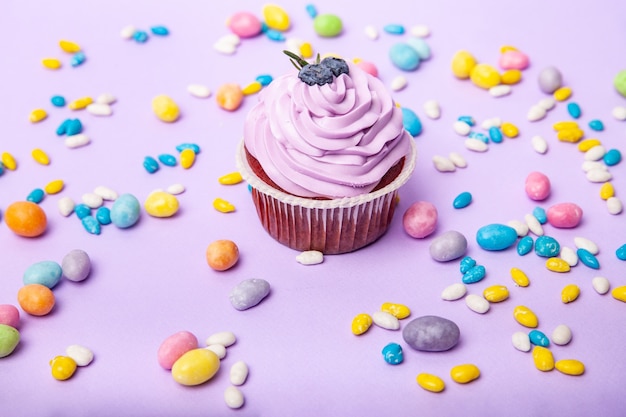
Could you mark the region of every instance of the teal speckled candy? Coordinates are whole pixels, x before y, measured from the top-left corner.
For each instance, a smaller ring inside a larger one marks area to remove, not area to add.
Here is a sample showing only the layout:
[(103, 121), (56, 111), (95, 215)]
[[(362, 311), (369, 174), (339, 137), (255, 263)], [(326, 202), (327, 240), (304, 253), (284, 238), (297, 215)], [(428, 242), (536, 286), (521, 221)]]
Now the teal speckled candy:
[(136, 197), (131, 194), (124, 194), (119, 196), (117, 200), (113, 204), (111, 208), (111, 222), (120, 228), (127, 228), (136, 224), (140, 217), (140, 204)]
[(42, 201), (45, 195), (45, 194), (44, 190), (40, 188), (36, 188), (30, 192), (26, 198), (26, 201), (29, 201), (38, 204)]
[(468, 270), (462, 277), (462, 282), (465, 284), (471, 284), (476, 283), (480, 281), (485, 278), (486, 274), (486, 268), (482, 265), (476, 265)]
[(621, 246), (616, 250), (616, 254), (617, 258), (623, 261), (626, 261), (626, 244), (625, 244)]
[(146, 156), (143, 161), (143, 165), (147, 172), (151, 174), (154, 173), (159, 170), (159, 165), (157, 161), (157, 160), (150, 156)]
[(79, 203), (81, 204), (77, 204), (74, 208), (74, 211), (79, 219), (81, 219), (81, 220), (85, 217), (91, 215), (91, 208), (85, 204), (83, 203)]
[(82, 218), (81, 221), (84, 228), (87, 232), (93, 235), (99, 235), (101, 232), (101, 228), (100, 224), (96, 218), (90, 215)]
[(599, 269), (600, 267), (599, 261), (597, 259), (592, 253), (587, 250), (583, 248), (578, 248), (577, 253), (578, 257), (583, 264), (590, 268), (595, 269)]
[(343, 28), (343, 24), (341, 19), (337, 15), (331, 14), (318, 14), (313, 21), (314, 30), (319, 36), (328, 38), (331, 37), (335, 37), (341, 34)]
[(595, 131), (602, 131), (604, 130), (604, 126), (603, 122), (597, 119), (593, 119), (595, 120), (591, 120), (588, 124), (591, 129)]
[(488, 133), (489, 131), (489, 136), (492, 142), (497, 143), (501, 143), (503, 140), (503, 135), (499, 127), (495, 126), (493, 126), (489, 128)]
[(529, 333), (529, 338), (531, 343), (537, 346), (546, 347), (550, 346), (550, 341), (548, 337), (542, 332), (538, 330), (531, 330)]
[[(194, 143), (180, 143), (182, 144), (176, 146), (176, 150), (180, 152), (181, 152), (186, 149), (192, 149), (195, 154), (199, 154), (200, 152), (200, 146)], [(261, 82), (262, 85), (263, 83), (257, 79), (257, 81)], [(270, 77), (272, 76), (267, 76), (268, 77), (272, 78)]]
[(416, 113), (409, 109), (402, 106), (403, 125), (406, 130), (414, 137), (419, 135), (422, 131), (422, 124), (419, 118)]
[(26, 269), (23, 276), (23, 281), (24, 285), (33, 284), (38, 284), (43, 285), (51, 289), (57, 285), (62, 276), (62, 268), (57, 262), (51, 261), (42, 261), (33, 264)]
[(545, 210), (541, 207), (538, 206), (533, 209), (532, 215), (536, 218), (539, 223), (543, 225), (543, 224), (547, 223), (547, 214)]
[(158, 160), (163, 164), (167, 166), (173, 167), (176, 166), (177, 162), (176, 157), (170, 154), (161, 154), (158, 156)]
[(405, 42), (416, 51), (421, 61), (422, 60), (428, 60), (431, 56), (431, 52), (430, 47), (424, 39), (415, 37), (411, 37)]
[(110, 209), (107, 207), (101, 206), (103, 207), (98, 208), (95, 216), (98, 221), (101, 225), (107, 225), (111, 223)]
[(518, 242), (517, 247), (517, 251), (518, 255), (523, 256), (529, 253), (533, 248), (534, 243), (532, 237), (527, 235), (527, 236), (522, 237)]
[(476, 265), (476, 261), (472, 258), (468, 256), (466, 256), (461, 260), (460, 265), (460, 271), (463, 275)]
[(611, 149), (607, 151), (603, 157), (603, 160), (606, 165), (611, 166), (617, 165), (621, 161), (622, 157), (620, 151), (616, 149)]
[(497, 251), (506, 249), (513, 245), (517, 239), (517, 234), (514, 228), (503, 224), (490, 224), (480, 228), (476, 234), (476, 241), (482, 249), (492, 251)]
[(580, 106), (577, 103), (573, 102), (569, 102), (567, 106), (567, 110), (571, 117), (575, 119), (581, 118), (580, 117), (582, 113)]
[(614, 79), (614, 86), (619, 93), (623, 96), (626, 97), (626, 70), (621, 70), (616, 76)]
[(469, 192), (461, 192), (453, 201), (453, 207), (456, 209), (461, 209), (467, 207), (472, 201), (472, 194)]
[(398, 68), (405, 71), (411, 71), (415, 70), (419, 67), (420, 61), (419, 56), (414, 48), (405, 43), (395, 43), (391, 48), (389, 52), (389, 56), (393, 64)]
[(535, 253), (539, 256), (549, 258), (558, 256), (560, 252), (560, 245), (557, 240), (549, 236), (543, 235), (536, 238), (535, 244)]
[(395, 365), (399, 364), (403, 362), (403, 353), (402, 349), (400, 345), (396, 343), (388, 343), (382, 350), (382, 354), (385, 361), (391, 365)]

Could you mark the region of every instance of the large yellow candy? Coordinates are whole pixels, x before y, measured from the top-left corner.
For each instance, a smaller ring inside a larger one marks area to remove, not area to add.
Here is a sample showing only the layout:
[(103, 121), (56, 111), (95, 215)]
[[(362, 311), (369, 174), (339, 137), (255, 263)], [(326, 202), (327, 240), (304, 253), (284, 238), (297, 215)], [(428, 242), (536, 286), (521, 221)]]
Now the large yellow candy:
[(626, 302), (626, 286), (621, 286), (613, 289), (611, 293), (614, 298), (620, 301), (625, 302)]
[(556, 362), (555, 366), (557, 370), (564, 374), (575, 376), (582, 375), (585, 370), (584, 364), (580, 361), (573, 359), (564, 359)]
[(481, 63), (476, 65), (471, 69), (470, 76), (471, 81), (477, 86), (486, 89), (499, 85), (501, 81), (501, 77), (497, 69), (492, 66), (488, 64)]
[(553, 370), (555, 366), (554, 358), (552, 352), (548, 349), (544, 347), (539, 346), (535, 346), (532, 353), (535, 366), (537, 369), (544, 372)]
[(15, 159), (11, 154), (7, 152), (3, 152), (1, 156), (0, 157), (0, 161), (4, 166), (7, 169), (12, 171), (16, 169), (17, 167), (17, 163)]
[(521, 270), (517, 268), (513, 268), (512, 267), (510, 273), (513, 280), (518, 286), (523, 287), (527, 287), (530, 283), (530, 281), (526, 274)]
[(195, 161), (196, 155), (193, 149), (187, 148), (188, 149), (183, 149), (180, 154), (180, 161), (182, 168), (187, 169), (191, 168), (193, 165)]
[(454, 367), (451, 369), (450, 374), (451, 377), (455, 382), (463, 384), (468, 383), (476, 379), (480, 376), (480, 372), (479, 368), (475, 365), (471, 364), (463, 364)]
[(506, 286), (502, 285), (494, 285), (487, 288), (483, 291), (483, 295), (485, 299), (490, 302), (495, 303), (500, 302), (506, 300), (509, 296), (509, 292)]
[(575, 143), (579, 141), (584, 135), (584, 131), (578, 128), (572, 128), (570, 129), (563, 129), (558, 131), (557, 137), (560, 141), (565, 142)]
[(285, 31), (289, 29), (290, 25), (290, 19), (287, 13), (280, 6), (272, 4), (268, 4), (263, 7), (262, 12), (263, 17), (265, 22), (269, 28), (274, 29), (280, 31)]
[(553, 128), (556, 132), (557, 131), (568, 129), (575, 129), (579, 128), (579, 126), (577, 122), (573, 121), (561, 121), (553, 124)]
[(360, 335), (366, 332), (371, 326), (373, 321), (371, 316), (365, 313), (361, 313), (354, 317), (352, 321), (351, 327), (352, 333), (356, 335)]
[(460, 79), (468, 79), (473, 68), (476, 66), (477, 62), (473, 55), (467, 51), (461, 50), (456, 53), (453, 57), (451, 65), (452, 71), (455, 76)]
[(179, 202), (175, 196), (166, 192), (160, 191), (155, 191), (149, 195), (144, 203), (144, 207), (147, 213), (152, 216), (161, 218), (170, 217), (177, 213), (179, 206)]
[(72, 377), (76, 370), (77, 366), (76, 362), (72, 358), (64, 356), (58, 356), (53, 359), (50, 362), (52, 376), (56, 379), (62, 381), (66, 380)]
[(183, 385), (189, 386), (193, 386), (201, 384), (211, 379), (217, 372), (220, 366), (220, 360), (218, 356), (210, 350), (203, 348), (198, 348), (185, 352), (173, 365), (171, 371), (173, 377), (175, 381)]
[(416, 378), (418, 385), (424, 389), (433, 392), (437, 393), (443, 391), (445, 387), (444, 381), (440, 378), (438, 376), (426, 373), (421, 373)]
[(534, 312), (527, 307), (522, 305), (515, 307), (513, 313), (514, 317), (517, 322), (522, 325), (529, 328), (536, 328), (538, 325), (538, 319)]
[(161, 120), (168, 123), (175, 122), (179, 117), (180, 113), (178, 105), (174, 101), (173, 99), (166, 95), (159, 95), (154, 97), (152, 101), (152, 109), (156, 116)]
[(410, 309), (406, 306), (401, 304), (385, 302), (381, 307), (381, 311), (387, 312), (399, 319), (403, 319), (409, 316), (411, 313)]
[(571, 268), (569, 264), (567, 262), (560, 258), (555, 257), (551, 257), (546, 260), (546, 268), (551, 271), (560, 273), (569, 272)]
[(576, 300), (580, 294), (580, 289), (577, 285), (573, 284), (569, 284), (564, 287), (561, 293), (561, 298), (563, 303), (568, 303), (572, 302)]

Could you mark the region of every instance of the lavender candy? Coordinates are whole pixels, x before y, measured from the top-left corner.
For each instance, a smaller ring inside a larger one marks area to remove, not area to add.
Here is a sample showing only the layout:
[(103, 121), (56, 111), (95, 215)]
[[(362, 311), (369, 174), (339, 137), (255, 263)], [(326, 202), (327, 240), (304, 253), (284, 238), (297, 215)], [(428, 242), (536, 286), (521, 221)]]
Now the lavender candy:
[(82, 281), (88, 277), (91, 269), (91, 262), (88, 255), (84, 250), (76, 249), (69, 252), (62, 260), (62, 269), (63, 275), (69, 280), (77, 282)]
[(413, 320), (406, 325), (403, 330), (403, 338), (407, 344), (416, 350), (433, 352), (446, 351), (454, 347), (458, 343), (460, 336), (460, 331), (458, 326), (450, 320), (437, 316), (423, 316)]
[(270, 284), (266, 280), (260, 279), (249, 279), (241, 282), (232, 290), (229, 296), (230, 301), (234, 308), (241, 311), (248, 309), (257, 305), (270, 293)]
[(431, 257), (435, 260), (441, 262), (445, 262), (457, 259), (465, 254), (467, 249), (467, 240), (464, 235), (456, 231), (448, 231), (436, 237), (432, 242), (429, 249)]

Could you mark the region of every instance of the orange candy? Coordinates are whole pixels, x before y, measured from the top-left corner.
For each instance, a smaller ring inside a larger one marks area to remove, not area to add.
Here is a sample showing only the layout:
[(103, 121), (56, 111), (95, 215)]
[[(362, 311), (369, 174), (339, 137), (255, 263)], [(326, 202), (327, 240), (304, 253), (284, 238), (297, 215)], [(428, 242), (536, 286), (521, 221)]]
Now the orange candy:
[(244, 96), (243, 92), (241, 88), (238, 84), (232, 83), (228, 83), (220, 86), (216, 93), (216, 100), (219, 106), (224, 109), (230, 111), (237, 110), (240, 106), (243, 100)]
[(21, 308), (27, 313), (36, 316), (42, 316), (46, 315), (51, 311), (55, 304), (55, 298), (53, 292), (46, 286), (39, 284), (27, 284), (18, 290), (18, 302)]
[(218, 271), (223, 271), (229, 269), (237, 263), (239, 255), (239, 251), (237, 245), (233, 242), (229, 240), (218, 240), (213, 242), (207, 247), (206, 254), (207, 263), (212, 268)]
[(39, 236), (45, 232), (47, 225), (47, 217), (43, 209), (38, 205), (32, 202), (25, 201), (13, 202), (6, 210), (4, 220), (8, 227), (15, 233), (21, 236), (28, 237), (35, 237)]

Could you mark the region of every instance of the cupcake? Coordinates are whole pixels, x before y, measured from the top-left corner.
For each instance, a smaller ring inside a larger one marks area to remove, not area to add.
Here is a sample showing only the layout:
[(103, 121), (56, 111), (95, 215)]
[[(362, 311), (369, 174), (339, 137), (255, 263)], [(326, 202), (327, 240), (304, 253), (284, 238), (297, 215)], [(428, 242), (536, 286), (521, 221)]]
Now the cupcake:
[(277, 78), (258, 95), (259, 100), (245, 118), (244, 135), (236, 155), (238, 169), (251, 187), (253, 201), (262, 225), (271, 236), (282, 244), (299, 251), (317, 250), (327, 254), (338, 254), (354, 251), (375, 241), (386, 232), (393, 216), (399, 188), (408, 180), (414, 169), (416, 152), (413, 139), (403, 127), (401, 112), (380, 80), (344, 60), (332, 57), (310, 64), (296, 56), (286, 52), (298, 70)]

